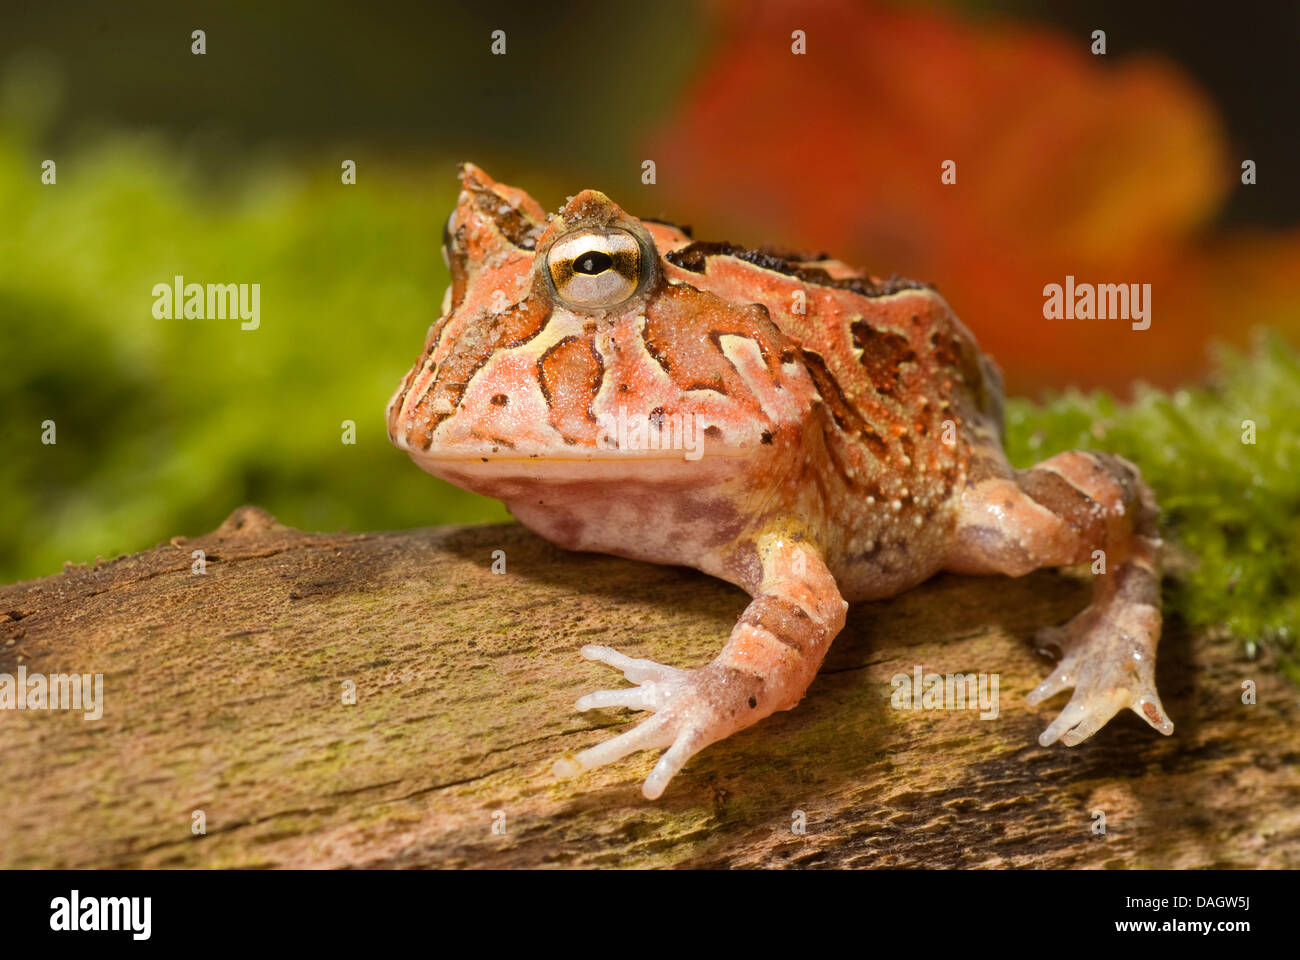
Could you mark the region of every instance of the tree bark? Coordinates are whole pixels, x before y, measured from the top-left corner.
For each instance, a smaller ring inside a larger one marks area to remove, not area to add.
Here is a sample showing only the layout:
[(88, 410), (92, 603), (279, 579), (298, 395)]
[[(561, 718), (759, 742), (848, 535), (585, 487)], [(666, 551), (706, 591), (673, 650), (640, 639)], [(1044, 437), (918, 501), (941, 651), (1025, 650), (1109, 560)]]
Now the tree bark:
[[(1235, 642), (1189, 632), (1170, 619), (1160, 648), (1158, 683), (1176, 731), (1164, 739), (1127, 711), (1079, 748), (1039, 747), (1035, 739), (1069, 695), (1032, 710), (1023, 699), (1050, 667), (1031, 647), (1035, 627), (1066, 620), (1087, 602), (1087, 585), (1071, 574), (1044, 571), (1018, 580), (943, 576), (890, 601), (857, 605), (803, 704), (709, 748), (689, 763), (659, 802), (645, 801), (638, 790), (655, 757), (645, 753), (569, 782), (550, 777), (552, 759), (626, 730), (638, 715), (618, 710), (576, 714), (572, 702), (585, 691), (624, 685), (620, 675), (577, 654), (593, 640), (677, 666), (702, 665), (719, 649), (748, 600), (738, 589), (692, 571), (562, 551), (513, 524), (362, 534), (302, 534), (247, 506), (211, 534), (0, 590), (0, 673), (103, 673), (103, 718), (56, 710), (1, 711), (0, 867), (500, 867), (521, 866), (1300, 867), (1300, 696), (1266, 663), (1246, 661)], [(999, 673), (1000, 713), (990, 721), (969, 710), (892, 710), (890, 677), (918, 666), (930, 673)], [(206, 553), (206, 573), (192, 573), (193, 550)], [(1256, 705), (1241, 702), (1247, 680), (1256, 684)]]

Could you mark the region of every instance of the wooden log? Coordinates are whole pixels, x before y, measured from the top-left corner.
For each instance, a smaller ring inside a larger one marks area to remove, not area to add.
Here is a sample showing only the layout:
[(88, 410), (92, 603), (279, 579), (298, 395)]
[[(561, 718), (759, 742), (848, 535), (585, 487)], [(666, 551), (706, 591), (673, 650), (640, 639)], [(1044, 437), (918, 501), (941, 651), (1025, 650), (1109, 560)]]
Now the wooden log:
[[(500, 867), (527, 866), (1300, 867), (1300, 697), (1268, 664), (1244, 660), (1236, 644), (1166, 624), (1157, 677), (1176, 732), (1165, 739), (1127, 712), (1079, 748), (1039, 747), (1035, 739), (1067, 696), (1032, 710), (1023, 698), (1050, 666), (1031, 647), (1035, 627), (1063, 621), (1087, 603), (1087, 585), (1072, 575), (1047, 571), (1016, 580), (943, 576), (890, 601), (856, 606), (803, 704), (705, 750), (653, 804), (638, 791), (655, 757), (647, 753), (569, 782), (550, 776), (551, 761), (628, 728), (636, 715), (620, 710), (576, 714), (572, 702), (584, 692), (623, 684), (620, 675), (577, 654), (593, 640), (676, 665), (701, 665), (716, 653), (747, 601), (741, 591), (696, 572), (560, 550), (514, 524), (353, 535), (301, 533), (248, 506), (209, 535), (0, 589), (0, 673), (103, 673), (103, 716), (52, 710), (0, 712), (0, 867)], [(999, 673), (1000, 712), (990, 721), (971, 711), (893, 710), (891, 677), (917, 665), (938, 673)], [(1246, 680), (1256, 683), (1258, 703), (1241, 703)], [(206, 551), (206, 574), (191, 572), (197, 549)], [(1105, 834), (1094, 833), (1095, 810), (1105, 813)], [(192, 832), (200, 810), (207, 832)], [(506, 571), (492, 571), (498, 549)]]

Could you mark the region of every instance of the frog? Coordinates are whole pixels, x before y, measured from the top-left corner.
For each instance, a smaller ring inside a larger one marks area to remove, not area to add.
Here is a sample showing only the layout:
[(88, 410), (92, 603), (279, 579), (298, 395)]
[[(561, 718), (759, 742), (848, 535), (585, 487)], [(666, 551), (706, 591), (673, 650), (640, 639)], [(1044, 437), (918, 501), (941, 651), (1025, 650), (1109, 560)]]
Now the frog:
[(468, 163), (460, 166), (458, 200), (443, 229), (443, 254), (451, 276), (440, 314), (385, 410), (388, 435), (424, 472), (502, 502), (522, 525), (562, 548), (688, 567), (738, 586), (751, 597), (715, 658), (696, 667), (671, 666), (593, 642), (579, 654), (621, 673), (629, 685), (586, 693), (574, 704), (578, 712), (621, 708), (648, 713), (632, 728), (553, 762), (554, 775), (569, 778), (645, 750), (660, 750), (641, 792), (654, 801), (694, 754), (803, 700), (845, 618), (849, 604), (894, 597), (939, 573), (1020, 577), (1043, 567), (1091, 567), (1091, 603), (1062, 625), (1044, 625), (1035, 640), (1057, 663), (1026, 699), (1031, 708), (1070, 690), (1068, 701), (1037, 739), (1042, 746), (1082, 744), (1126, 706), (1163, 735), (1174, 731), (1155, 686), (1155, 657), (1161, 630), (1159, 507), (1136, 465), (1114, 454), (1084, 450), (1061, 453), (1027, 469), (1013, 468), (1004, 451), (1004, 389), (1000, 370), (933, 286), (894, 275), (882, 278), (828, 256), (697, 240), (689, 227), (629, 214), (599, 190), (583, 189), (550, 215), (531, 196)]

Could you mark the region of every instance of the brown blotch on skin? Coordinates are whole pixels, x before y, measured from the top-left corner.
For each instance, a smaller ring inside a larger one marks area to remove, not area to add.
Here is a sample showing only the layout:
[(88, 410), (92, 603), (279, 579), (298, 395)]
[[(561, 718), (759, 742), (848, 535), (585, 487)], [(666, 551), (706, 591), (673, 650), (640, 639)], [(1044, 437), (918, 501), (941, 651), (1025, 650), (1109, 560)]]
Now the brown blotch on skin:
[(946, 369), (953, 373), (965, 386), (981, 412), (1000, 418), (1000, 407), (995, 393), (986, 381), (978, 347), (964, 338), (948, 332), (937, 330), (930, 335), (931, 358), (938, 370)]
[(470, 189), (477, 212), (495, 224), (500, 234), (514, 246), (531, 251), (535, 249), (537, 240), (542, 232), (542, 227), (534, 223), (510, 203), (508, 199), (493, 190), (474, 181), (469, 181), (464, 185)]
[(444, 323), (460, 306), (463, 301), (468, 285), (468, 254), (465, 248), (463, 235), (465, 227), (461, 226), (456, 232), (454, 242), (447, 247), (448, 253), (448, 261), (451, 279), (451, 308), (443, 319)]
[(763, 693), (764, 683), (763, 678), (752, 673), (732, 667), (724, 667), (715, 663), (708, 665), (700, 670), (696, 678), (700, 686), (700, 694), (710, 703), (721, 706), (725, 705), (729, 708), (732, 719), (740, 713), (742, 703), (746, 703), (748, 699), (758, 700)]
[(575, 549), (582, 543), (582, 539), (585, 532), (586, 522), (577, 516), (567, 512), (557, 510), (547, 532), (547, 539), (566, 549)]
[(751, 540), (745, 540), (737, 545), (724, 556), (723, 566), (730, 580), (748, 591), (756, 590), (761, 582), (763, 574), (761, 560), (755, 543)]
[[(865, 297), (881, 297), (909, 289), (928, 289), (926, 284), (896, 276), (878, 282), (867, 277), (835, 278), (822, 268), (807, 266), (801, 255), (785, 255), (769, 250), (757, 250), (726, 242), (705, 242), (697, 241), (676, 251), (671, 251), (663, 256), (668, 262), (690, 272), (701, 273), (706, 272), (708, 259), (717, 256), (733, 257), (758, 267), (798, 278), (802, 282), (830, 289), (849, 290)], [(822, 256), (815, 259), (826, 259)]]
[(963, 353), (961, 345), (954, 337), (937, 329), (930, 335), (931, 355), (936, 365), (960, 371), (963, 365)]
[(439, 318), (431, 328), (426, 338), (426, 342), (418, 366), (423, 367), (438, 347), (445, 328), (455, 311), (455, 305), (451, 310)]
[(1043, 469), (1030, 469), (1020, 474), (1017, 480), (1020, 489), (1030, 498), (1057, 516), (1075, 532), (1080, 541), (1080, 554), (1086, 557), (1086, 550), (1105, 546), (1107, 522), (1106, 512), (1094, 508), (1094, 501), (1055, 472)]
[(763, 595), (754, 599), (741, 617), (739, 622), (767, 631), (772, 637), (803, 656), (816, 645), (822, 631), (803, 609), (791, 601), (772, 595)]
[(728, 392), (723, 383), (720, 375), (715, 374), (714, 379), (708, 382), (701, 381), (688, 384), (684, 389), (691, 390), (709, 390), (714, 391), (723, 395), (728, 395)]
[(915, 461), (915, 443), (909, 434), (905, 433), (900, 433), (897, 438), (899, 446), (905, 456), (911, 461)]
[(802, 352), (805, 364), (816, 388), (840, 429), (857, 436), (877, 459), (883, 459), (887, 453), (887, 444), (875, 429), (865, 420), (860, 412), (844, 394), (838, 382), (820, 355), (805, 348)]
[(870, 549), (861, 551), (855, 554), (848, 555), (845, 559), (846, 563), (852, 565), (859, 565), (874, 562), (884, 548), (884, 544), (878, 539)]
[(745, 527), (747, 520), (728, 499), (722, 497), (705, 500), (690, 496), (674, 501), (674, 521), (681, 526), (691, 528), (702, 528), (710, 532), (703, 542), (710, 547), (723, 546), (734, 541)]
[(509, 398), (504, 393), (499, 393), (492, 396), (490, 400), (491, 403), (496, 406), (506, 406), (509, 402)]
[(411, 433), (408, 439), (408, 445), (413, 445), (418, 449), (427, 451), (431, 447), (433, 433), (440, 424), (449, 417), (450, 413), (442, 413), (429, 417), (416, 417), (416, 423), (419, 424)]
[(855, 347), (861, 351), (860, 364), (878, 393), (893, 394), (902, 383), (902, 364), (915, 362), (917, 358), (907, 338), (899, 334), (875, 328), (860, 318), (852, 323), (850, 327)]
[(942, 495), (945, 499), (951, 495), (960, 477), (960, 469), (953, 464), (942, 469), (939, 474), (943, 482)]
[(593, 433), (591, 426), (597, 422), (591, 406), (600, 388), (604, 373), (603, 361), (588, 339), (571, 336), (559, 341), (546, 350), (537, 361), (538, 379), (544, 398), (551, 411), (550, 423), (563, 434), (566, 443), (575, 444), (582, 437)]
[[(435, 381), (413, 410), (412, 415), (417, 422), (431, 418), (429, 410), (436, 405), (445, 405), (453, 410), (459, 406), (466, 388), (476, 374), (499, 350), (513, 348), (527, 343), (543, 330), (552, 313), (550, 303), (538, 297), (529, 297), (498, 314), (493, 315), (478, 323), (467, 325), (440, 363)], [(446, 416), (445, 412), (439, 415), (440, 419)]]

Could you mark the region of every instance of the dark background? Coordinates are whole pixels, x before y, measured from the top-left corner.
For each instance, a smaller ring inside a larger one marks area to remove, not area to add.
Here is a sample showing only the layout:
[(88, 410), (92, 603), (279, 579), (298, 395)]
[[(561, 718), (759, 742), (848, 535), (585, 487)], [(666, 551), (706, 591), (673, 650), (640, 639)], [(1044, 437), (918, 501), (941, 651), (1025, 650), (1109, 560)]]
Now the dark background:
[[(199, 138), (215, 167), (246, 150), (348, 142), (391, 150), (437, 146), (488, 160), (515, 156), (523, 143), (535, 164), (570, 171), (576, 183), (596, 179), (629, 189), (638, 184), (632, 148), (646, 124), (666, 112), (709, 50), (712, 39), (707, 5), (680, 0), (649, 3), (427, 2), (400, 0), (293, 2), (53, 2), (4, 0), (0, 60), (34, 49), (54, 55), (66, 77), (66, 107), (49, 134), (58, 143), (89, 127), (124, 125), (160, 129), (177, 138)], [(1287, 174), (1264, 191), (1236, 191), (1220, 212), (1222, 223), (1284, 225), (1300, 221), (1300, 179), (1290, 175), (1300, 144), (1294, 108), (1300, 101), (1300, 4), (1288, 2), (1171, 3), (1116, 0), (997, 0), (933, 5), (968, 17), (1038, 22), (1085, 37), (1098, 26), (1107, 30), (1110, 57), (1158, 50), (1192, 75), (1219, 107), (1237, 152)], [(496, 28), (506, 29), (511, 51), (485, 71), (479, 49), (464, 38), (485, 38)], [(189, 46), (176, 41), (198, 26), (208, 31), (208, 51), (202, 72), (188, 71)]]

